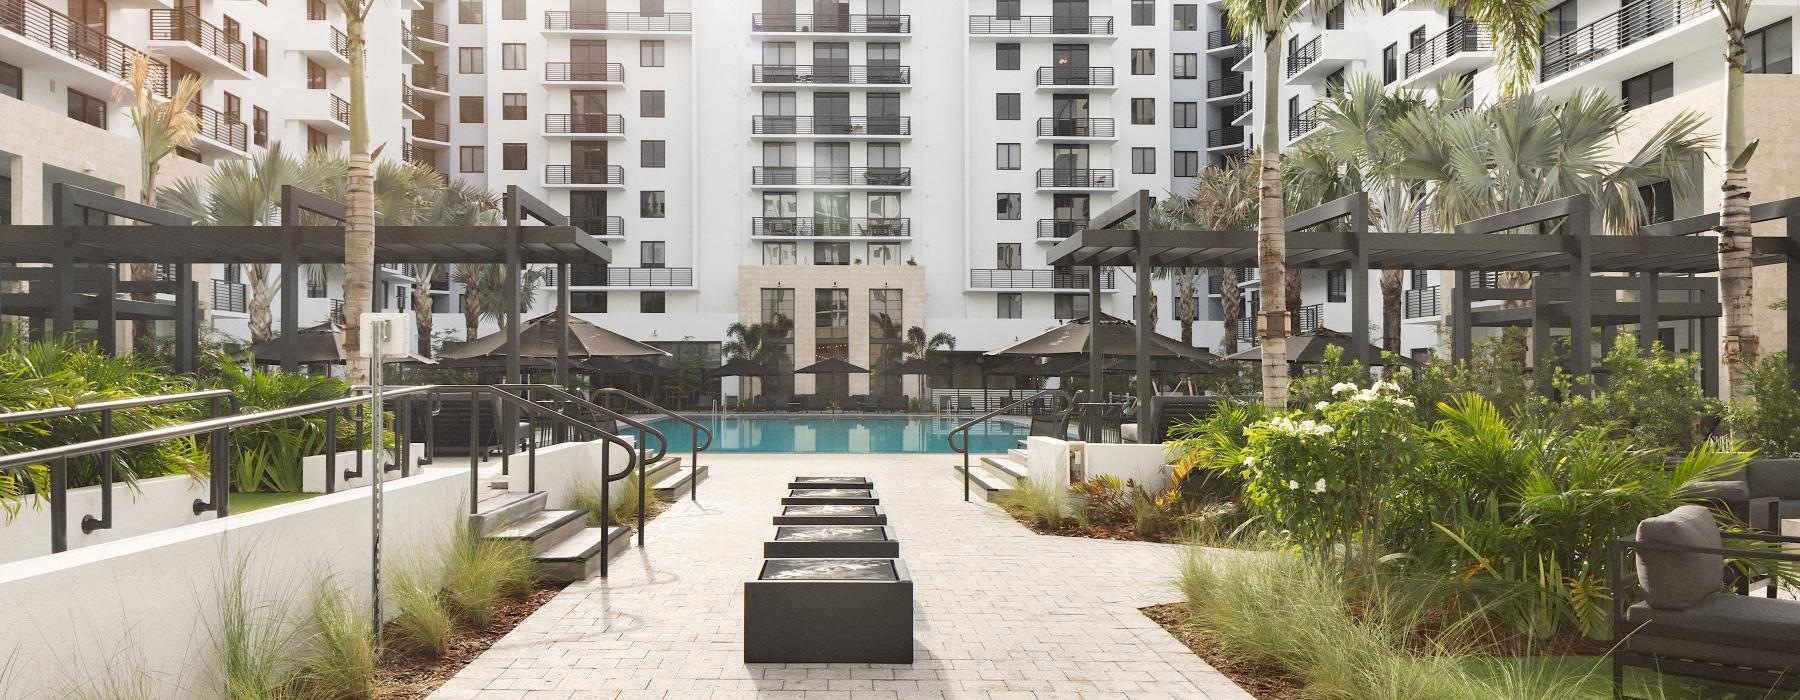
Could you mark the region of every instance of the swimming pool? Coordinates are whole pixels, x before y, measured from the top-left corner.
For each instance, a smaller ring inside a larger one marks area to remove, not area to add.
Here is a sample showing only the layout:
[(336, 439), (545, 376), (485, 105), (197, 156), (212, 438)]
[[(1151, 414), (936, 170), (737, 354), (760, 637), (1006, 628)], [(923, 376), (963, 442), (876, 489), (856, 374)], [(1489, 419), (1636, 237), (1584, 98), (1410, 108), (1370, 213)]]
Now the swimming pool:
[[(714, 431), (713, 452), (770, 453), (950, 453), (945, 439), (948, 432), (968, 418), (921, 415), (695, 415), (689, 417)], [(972, 454), (1002, 454), (1028, 434), (1028, 426), (997, 418), (971, 429)], [(693, 441), (691, 426), (665, 418), (647, 422), (669, 438), (671, 455), (685, 453)]]

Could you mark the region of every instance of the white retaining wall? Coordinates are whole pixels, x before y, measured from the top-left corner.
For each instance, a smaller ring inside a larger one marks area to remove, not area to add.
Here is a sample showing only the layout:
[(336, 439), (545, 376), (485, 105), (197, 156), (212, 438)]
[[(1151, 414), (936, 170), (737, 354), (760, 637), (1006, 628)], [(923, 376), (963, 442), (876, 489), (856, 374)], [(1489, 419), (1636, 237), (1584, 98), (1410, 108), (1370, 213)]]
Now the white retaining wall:
[[(84, 534), (80, 526), (85, 515), (101, 516), (102, 486), (92, 486), (69, 489), (67, 519), (68, 546), (71, 550), (180, 526), (215, 519), (210, 511), (195, 515), (192, 509), (193, 500), (210, 498), (208, 480), (186, 474), (138, 480), (136, 491), (127, 483), (114, 483), (113, 488), (113, 527)], [(0, 512), (0, 564), (51, 553), (50, 533), (52, 520), (48, 500), (31, 495), (21, 499), (17, 513), (8, 520), (5, 512)], [(0, 660), (4, 660), (4, 651), (0, 649)]]
[(1032, 481), (1066, 487), (1070, 482), (1070, 460), (1075, 452), (1082, 453), (1084, 468), (1082, 479), (1103, 475), (1115, 475), (1124, 480), (1132, 480), (1153, 492), (1167, 485), (1169, 474), (1165, 449), (1162, 444), (1109, 444), (1066, 441), (1047, 437), (1034, 436), (1027, 439), (1027, 472)]

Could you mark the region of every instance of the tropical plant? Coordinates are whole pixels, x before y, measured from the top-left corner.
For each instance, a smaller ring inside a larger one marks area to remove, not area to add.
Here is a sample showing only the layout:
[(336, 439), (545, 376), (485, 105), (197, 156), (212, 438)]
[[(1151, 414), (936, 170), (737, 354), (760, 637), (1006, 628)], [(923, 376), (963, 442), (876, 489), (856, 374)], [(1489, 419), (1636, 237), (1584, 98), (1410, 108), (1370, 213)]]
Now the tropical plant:
[(399, 612), (391, 625), (392, 633), (385, 638), (392, 648), (405, 652), (421, 654), (431, 658), (439, 658), (448, 652), (450, 638), (454, 624), (440, 588), (436, 582), (415, 567), (403, 567), (396, 574), (389, 592)]
[[(1248, 230), (1253, 221), (1256, 204), (1256, 157), (1252, 155), (1241, 159), (1230, 159), (1224, 167), (1209, 165), (1196, 176), (1193, 190), (1187, 196), (1171, 195), (1158, 203), (1156, 217), (1168, 228), (1194, 228), (1210, 231)], [(1223, 330), (1221, 346), (1224, 355), (1236, 352), (1239, 339), (1237, 323), (1243, 311), (1242, 293), (1237, 269), (1228, 267), (1216, 271), (1221, 277), (1220, 289)], [(1175, 271), (1181, 281), (1177, 311), (1183, 344), (1193, 345), (1193, 324), (1198, 316), (1199, 293), (1197, 287), (1198, 268), (1168, 268)]]
[(1726, 88), (1720, 163), (1723, 168), (1719, 210), (1718, 272), (1722, 310), (1722, 356), (1726, 365), (1729, 395), (1735, 399), (1747, 398), (1754, 380), (1749, 370), (1758, 358), (1760, 341), (1756, 334), (1752, 250), (1751, 194), (1748, 166), (1758, 142), (1748, 140), (1744, 99), (1744, 82), (1748, 67), (1745, 35), (1753, 0), (1697, 0), (1695, 4), (1709, 4), (1717, 9), (1726, 33)]
[(1735, 433), (1742, 435), (1747, 447), (1754, 449), (1762, 457), (1781, 458), (1800, 456), (1800, 390), (1784, 351), (1765, 356), (1754, 363), (1748, 372), (1750, 379), (1747, 398), (1731, 402), (1727, 415)]
[[(474, 225), (493, 220), (497, 202), (493, 194), (460, 180), (453, 180), (435, 189), (435, 202), (428, 210), (430, 214), (426, 223), (437, 225)], [(439, 263), (424, 263), (413, 266), (415, 283), (412, 288), (412, 304), (421, 355), (431, 357), (434, 318), (431, 285), (443, 269)]]
[[(480, 324), (483, 320), (490, 320), (498, 324), (505, 324), (507, 316), (506, 306), (507, 290), (505, 265), (497, 264), (457, 264), (451, 277), (465, 288), (464, 302), (465, 342), (477, 338)], [(544, 270), (522, 270), (518, 280), (520, 315), (527, 314), (533, 309), (539, 290), (547, 280)]]
[(372, 623), (368, 607), (360, 604), (349, 593), (322, 579), (315, 587), (311, 609), (312, 635), (309, 641), (310, 653), (295, 683), (314, 697), (324, 700), (358, 700), (373, 697), (374, 678), (379, 655), (372, 633)]
[[(784, 317), (777, 317), (778, 324), (749, 324), (734, 322), (727, 328), (725, 341), (721, 346), (721, 353), (728, 359), (742, 359), (759, 364), (771, 370), (777, 369), (786, 351), (783, 345), (772, 341), (787, 337), (791, 330)], [(746, 400), (751, 396), (752, 382), (761, 378), (739, 376), (739, 395)]]
[[(184, 76), (165, 100), (158, 95), (156, 80), (168, 77), (150, 75), (151, 55), (139, 53), (132, 59), (124, 77), (113, 89), (115, 100), (126, 104), (126, 112), (134, 128), (140, 148), (140, 202), (151, 207), (157, 206), (157, 183), (161, 161), (179, 149), (191, 146), (201, 127), (198, 111), (198, 102), (202, 84), (196, 76)], [(133, 280), (155, 280), (154, 263), (132, 263), (130, 271)], [(155, 337), (154, 321), (135, 321), (133, 338), (145, 339)], [(142, 301), (153, 300), (154, 294), (136, 293), (133, 298)]]
[(1010, 513), (1039, 527), (1053, 530), (1060, 529), (1069, 517), (1069, 506), (1066, 491), (1049, 482), (1042, 482), (1022, 477), (1011, 491), (1000, 497), (998, 504)]
[[(234, 489), (242, 492), (297, 492), (303, 488), (302, 460), (307, 456), (322, 454), (328, 446), (327, 417), (321, 413), (266, 422), (234, 431), (232, 437), (232, 480)], [(243, 411), (259, 411), (343, 398), (348, 387), (343, 381), (328, 376), (291, 374), (254, 367), (247, 368), (225, 357), (214, 359), (218, 385), (233, 391)], [(369, 444), (366, 436), (359, 445), (356, 427), (347, 408), (337, 420), (337, 445), (339, 450), (363, 449)]]
[(955, 350), (957, 340), (953, 335), (942, 332), (929, 335), (921, 326), (913, 326), (907, 329), (902, 347), (905, 359), (919, 359), (934, 362), (938, 361), (940, 352), (944, 350)]
[(1267, 411), (1262, 404), (1227, 401), (1217, 406), (1207, 417), (1174, 426), (1164, 448), (1171, 462), (1171, 483), (1182, 492), (1183, 501), (1196, 505), (1208, 503), (1237, 503), (1242, 501), (1244, 450), (1247, 444), (1246, 429), (1264, 419)]
[(488, 539), (476, 535), (471, 524), (465, 520), (459, 522), (449, 545), (444, 591), (448, 600), (465, 621), (479, 629), (485, 629), (491, 622), (502, 600), (523, 595), (533, 583), (531, 552), (523, 543)]
[(349, 58), (350, 102), (350, 136), (345, 199), (346, 207), (345, 236), (343, 332), (340, 340), (348, 378), (352, 384), (363, 384), (369, 381), (369, 371), (360, 351), (361, 317), (373, 304), (376, 207), (376, 185), (373, 170), (368, 115), (371, 108), (367, 92), (367, 52), (366, 23), (376, 0), (337, 0), (345, 16), (346, 52)]
[[(279, 217), (279, 200), (283, 186), (294, 185), (309, 189), (316, 185), (302, 178), (308, 173), (299, 162), (284, 152), (278, 142), (248, 161), (231, 159), (218, 161), (205, 181), (185, 179), (162, 191), (164, 205), (199, 224), (229, 226), (259, 226), (273, 224)], [(259, 344), (273, 338), (272, 301), (279, 280), (267, 263), (247, 265), (246, 272), (250, 294), (248, 306), (250, 341)]]
[(1673, 353), (1657, 342), (1647, 355), (1638, 346), (1636, 335), (1628, 333), (1619, 336), (1610, 352), (1600, 360), (1607, 381), (1588, 395), (1574, 395), (1558, 407), (1561, 421), (1568, 426), (1615, 426), (1623, 437), (1639, 447), (1683, 452), (1701, 440), (1699, 430), (1703, 417), (1721, 413), (1719, 402), (1707, 396), (1697, 380), (1700, 372), (1700, 361), (1694, 355)]

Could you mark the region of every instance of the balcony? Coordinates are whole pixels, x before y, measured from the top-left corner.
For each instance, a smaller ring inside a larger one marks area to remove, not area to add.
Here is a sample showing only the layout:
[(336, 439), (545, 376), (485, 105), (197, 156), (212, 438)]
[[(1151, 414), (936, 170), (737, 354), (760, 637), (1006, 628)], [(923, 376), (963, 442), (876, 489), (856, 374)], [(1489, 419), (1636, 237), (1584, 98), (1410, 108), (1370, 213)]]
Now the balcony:
[[(23, 69), (49, 72), (67, 86), (97, 97), (107, 97), (115, 85), (128, 77), (133, 63), (143, 53), (110, 36), (74, 22), (67, 16), (31, 0), (0, 0), (0, 56)], [(156, 94), (166, 97), (170, 94), (167, 64), (154, 59), (149, 62), (149, 81)]]
[(752, 119), (752, 136), (759, 136), (899, 137), (911, 136), (910, 116), (859, 116), (837, 117), (781, 116), (755, 115)]
[(211, 298), (210, 307), (213, 311), (235, 313), (247, 313), (247, 289), (245, 284), (217, 279), (212, 279), (211, 284)]
[(547, 11), (545, 15), (545, 32), (599, 33), (621, 35), (641, 34), (656, 35), (692, 32), (692, 15), (688, 13), (668, 13), (657, 15), (649, 15), (633, 12), (591, 12)]
[(421, 119), (412, 121), (412, 132), (414, 140), (426, 141), (441, 145), (447, 145), (450, 141), (449, 129), (448, 124)]
[(751, 79), (752, 85), (784, 85), (861, 86), (869, 85), (882, 86), (910, 86), (910, 67), (902, 65), (853, 66), (849, 65), (771, 65), (759, 64), (753, 66)]
[(1439, 285), (1409, 289), (1403, 291), (1403, 318), (1408, 319), (1435, 317), (1439, 315)]
[(402, 22), (401, 27), (401, 37), (400, 46), (403, 65), (421, 65), (427, 62), (422, 57), (423, 47), (417, 40), (410, 26)]
[(1316, 104), (1296, 114), (1291, 115), (1288, 121), (1288, 138), (1290, 142), (1295, 141), (1309, 134), (1321, 126), (1323, 114), (1319, 105)]
[(324, 67), (346, 69), (350, 67), (349, 38), (344, 32), (325, 22), (308, 22), (293, 26), (291, 30), (296, 36), (290, 40), (298, 53), (306, 56)]
[[(1672, 55), (1689, 50), (1685, 48), (1658, 50), (1644, 47), (1649, 40), (1693, 31), (1709, 42), (1722, 35), (1715, 30), (1700, 30), (1705, 25), (1718, 26), (1716, 21), (1697, 22), (1693, 20), (1713, 20), (1719, 16), (1711, 3), (1689, 3), (1676, 0), (1638, 0), (1560, 37), (1541, 43), (1540, 80), (1546, 83), (1590, 65), (1604, 64), (1611, 67), (1602, 75), (1580, 79), (1586, 85), (1591, 80), (1620, 81), (1667, 63)], [(1775, 8), (1752, 7), (1748, 27), (1774, 19)], [(1792, 10), (1789, 4), (1783, 11), (1791, 15)]]
[(416, 120), (424, 118), (424, 114), (420, 109), (421, 97), (406, 80), (402, 79), (401, 83), (402, 109), (403, 120)]
[(623, 219), (619, 216), (570, 216), (570, 223), (586, 232), (592, 236), (607, 238), (624, 238)]
[(850, 34), (909, 35), (911, 30), (911, 15), (823, 14), (777, 14), (753, 13), (751, 32), (778, 34)]
[(606, 139), (622, 139), (624, 135), (624, 125), (623, 116), (618, 114), (544, 114), (543, 135), (550, 138), (565, 137), (597, 138)]
[(881, 218), (781, 217), (753, 217), (752, 222), (752, 238), (860, 239), (869, 238), (911, 238), (910, 218)]
[(1232, 65), (1249, 55), (1250, 49), (1248, 42), (1242, 41), (1225, 29), (1218, 29), (1208, 33), (1207, 53), (1209, 57), (1226, 62), (1225, 65)]
[(1115, 120), (1111, 118), (1089, 118), (1048, 117), (1037, 120), (1037, 135), (1040, 140), (1064, 139), (1071, 140), (1112, 140), (1116, 139)]
[(1246, 116), (1252, 114), (1255, 108), (1254, 95), (1254, 89), (1246, 91), (1236, 99), (1228, 103), (1222, 108), (1230, 119), (1229, 124), (1240, 125), (1244, 121)]
[(817, 167), (756, 166), (752, 170), (752, 186), (758, 188), (787, 188), (798, 187), (891, 189), (911, 187), (911, 169), (907, 167)]
[(1236, 97), (1246, 93), (1246, 82), (1243, 73), (1233, 72), (1219, 78), (1209, 80), (1207, 84), (1207, 97), (1208, 101)]
[[(1082, 268), (1065, 269), (970, 269), (969, 288), (974, 289), (1037, 290), (1052, 291), (1083, 292), (1089, 291), (1091, 270)], [(1107, 291), (1115, 289), (1115, 271), (1110, 268), (1103, 268), (1099, 279), (1101, 288)]]
[(624, 188), (623, 167), (616, 165), (591, 167), (587, 166), (579, 167), (568, 165), (545, 165), (545, 186), (567, 189), (605, 189), (620, 190)]
[(449, 97), (448, 75), (435, 71), (435, 66), (415, 66), (411, 72), (411, 84), (413, 88), (425, 92), (428, 97)]
[(1066, 168), (1040, 168), (1036, 175), (1036, 187), (1041, 190), (1108, 191), (1117, 189), (1113, 169)]
[(419, 18), (415, 15), (411, 23), (412, 34), (417, 42), (433, 45), (415, 47), (420, 49), (443, 48), (448, 48), (448, 28), (443, 24)]
[(1323, 304), (1313, 304), (1300, 307), (1295, 314), (1295, 332), (1302, 334), (1314, 332), (1322, 326), (1323, 312)]
[(1065, 239), (1080, 231), (1087, 229), (1090, 221), (1086, 219), (1063, 219), (1047, 218), (1037, 220), (1037, 236), (1041, 242), (1053, 243), (1057, 240)]
[[(683, 288), (694, 287), (693, 268), (643, 268), (578, 266), (571, 269), (567, 283), (571, 287)], [(553, 270), (545, 278), (546, 287), (559, 288), (562, 283)]]
[(377, 268), (383, 272), (396, 277), (411, 279), (416, 277), (414, 264), (406, 263), (380, 263)]
[(1113, 18), (1109, 16), (1026, 16), (1006, 18), (993, 15), (976, 15), (969, 18), (968, 34), (980, 38), (1029, 38), (1058, 39), (1068, 37), (1093, 38), (1112, 38), (1114, 33)]
[(1115, 88), (1114, 69), (1110, 67), (1089, 67), (1049, 66), (1039, 68), (1036, 74), (1036, 84), (1040, 90), (1111, 90)]
[(619, 63), (589, 63), (552, 62), (545, 64), (544, 83), (554, 85), (567, 85), (573, 87), (586, 87), (623, 88), (623, 66)]
[(1286, 84), (1306, 83), (1322, 79), (1339, 69), (1344, 68), (1364, 55), (1365, 36), (1358, 30), (1331, 28), (1325, 30), (1287, 57), (1286, 68)]
[(199, 127), (195, 146), (204, 151), (210, 151), (215, 155), (227, 157), (243, 157), (247, 155), (247, 125), (236, 115), (227, 115), (197, 101), (189, 102), (189, 111), (199, 120)]
[(1480, 68), (1492, 62), (1494, 57), (1491, 33), (1472, 20), (1462, 20), (1430, 39), (1424, 44), (1406, 53), (1404, 72), (1406, 84), (1430, 85), (1452, 75), (1461, 75)]
[(246, 69), (246, 48), (243, 42), (230, 37), (221, 29), (207, 22), (194, 13), (176, 10), (152, 9), (149, 15), (149, 48), (196, 69), (208, 77), (220, 80), (242, 80), (251, 78)]
[(349, 102), (324, 90), (305, 90), (292, 93), (298, 97), (290, 118), (327, 133), (349, 134), (350, 115)]
[(1317, 62), (1321, 54), (1322, 36), (1314, 38), (1291, 53), (1286, 59), (1286, 75), (1291, 78)]
[(1237, 319), (1238, 343), (1252, 347), (1259, 345), (1259, 337), (1257, 333), (1258, 320), (1255, 315), (1254, 310), (1246, 310), (1245, 314)]
[(1245, 139), (1245, 129), (1241, 126), (1228, 126), (1209, 130), (1208, 135), (1208, 151), (1243, 149)]

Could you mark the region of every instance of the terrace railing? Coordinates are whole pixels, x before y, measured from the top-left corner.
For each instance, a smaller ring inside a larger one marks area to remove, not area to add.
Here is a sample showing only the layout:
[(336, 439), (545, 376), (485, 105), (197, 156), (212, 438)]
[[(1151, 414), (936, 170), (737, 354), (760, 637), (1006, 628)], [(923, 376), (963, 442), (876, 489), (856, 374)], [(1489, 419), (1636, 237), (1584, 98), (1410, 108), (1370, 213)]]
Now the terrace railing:
[(752, 31), (775, 33), (841, 33), (864, 34), (908, 34), (911, 29), (910, 15), (824, 14), (788, 14), (754, 13), (752, 17)]
[(1244, 126), (1228, 126), (1214, 129), (1208, 131), (1208, 148), (1222, 148), (1230, 146), (1240, 145), (1244, 142), (1245, 134)]
[(580, 228), (591, 235), (620, 237), (624, 235), (622, 216), (570, 216), (571, 224)]
[(1106, 189), (1114, 187), (1116, 183), (1113, 169), (1074, 168), (1040, 168), (1036, 174), (1036, 186), (1042, 188)]
[[(1084, 268), (1064, 269), (970, 269), (970, 287), (980, 289), (1060, 289), (1083, 290), (1089, 288), (1091, 271)], [(1111, 290), (1115, 284), (1114, 269), (1103, 268), (1100, 279), (1102, 289)]]
[(1432, 285), (1425, 287), (1408, 289), (1403, 291), (1403, 316), (1408, 319), (1439, 316), (1439, 285)]
[(618, 114), (544, 114), (544, 132), (551, 134), (624, 134), (624, 117)]
[(417, 39), (431, 41), (442, 44), (447, 43), (448, 34), (447, 25), (415, 17), (411, 24), (413, 34)]
[(1229, 96), (1244, 92), (1245, 88), (1244, 73), (1232, 72), (1223, 77), (1209, 80), (1207, 84), (1207, 95), (1209, 99)]
[(848, 186), (887, 187), (905, 187), (911, 185), (911, 168), (902, 166), (870, 167), (818, 167), (752, 166), (753, 186)]
[(803, 65), (757, 64), (752, 67), (751, 82), (757, 84), (803, 84), (900, 85), (910, 84), (910, 66), (900, 65), (859, 65), (837, 64)]
[(1321, 125), (1322, 112), (1319, 105), (1315, 105), (1289, 117), (1288, 139), (1296, 139), (1313, 131)]
[(216, 279), (212, 281), (211, 298), (211, 308), (215, 310), (236, 313), (245, 313), (247, 309), (247, 284)]
[(650, 15), (634, 12), (593, 12), (547, 11), (545, 15), (545, 30), (600, 30), (642, 32), (692, 32), (692, 15), (688, 13), (669, 13)]
[(1287, 57), (1286, 66), (1286, 76), (1291, 77), (1297, 74), (1319, 59), (1321, 54), (1322, 36), (1313, 39), (1300, 47)]
[(1424, 44), (1407, 52), (1405, 59), (1405, 76), (1411, 77), (1453, 56), (1470, 51), (1489, 51), (1493, 49), (1491, 33), (1476, 22), (1464, 19), (1458, 22), (1430, 39)]
[(864, 135), (905, 136), (911, 134), (910, 116), (861, 116), (829, 117), (752, 115), (752, 135)]
[(196, 100), (189, 103), (188, 111), (198, 118), (200, 135), (240, 151), (246, 150), (248, 142), (248, 126), (235, 115), (226, 114), (202, 104)]
[(1309, 333), (1321, 327), (1323, 314), (1323, 304), (1313, 304), (1300, 307), (1296, 312), (1295, 317), (1296, 326), (1295, 333)]
[(911, 236), (910, 218), (886, 218), (864, 217), (840, 218), (812, 217), (752, 217), (752, 235), (775, 237), (858, 237), (881, 238), (907, 238)]
[[(962, 423), (951, 430), (946, 436), (948, 447), (954, 452), (960, 453), (963, 458), (962, 469), (965, 501), (970, 500), (971, 480), (971, 465), (969, 433), (973, 428), (1001, 414), (1030, 405), (1034, 405), (1046, 396), (1053, 395), (1067, 397), (1060, 389), (1045, 389)], [(955, 438), (960, 434), (963, 438), (962, 443), (958, 444)]]
[[(14, 33), (50, 51), (75, 60), (121, 80), (128, 78), (134, 61), (144, 53), (112, 37), (73, 21), (70, 17), (33, 0), (0, 0), (0, 29)], [(158, 95), (169, 97), (171, 89), (168, 68), (165, 63), (152, 59), (149, 63), (149, 81)]]
[[(567, 282), (569, 287), (693, 287), (693, 269), (682, 267), (584, 267), (571, 268)], [(553, 270), (549, 270), (544, 278), (546, 287), (560, 288), (564, 281)]]
[(1032, 16), (1004, 17), (993, 15), (976, 15), (969, 18), (969, 34), (981, 35), (1110, 35), (1114, 33), (1112, 16)]
[(623, 82), (623, 65), (619, 63), (575, 62), (551, 62), (545, 64), (545, 82)]
[(1062, 239), (1067, 238), (1080, 231), (1087, 229), (1089, 225), (1089, 219), (1069, 219), (1048, 218), (1037, 220), (1037, 237), (1041, 239)]
[(1690, 20), (1710, 16), (1716, 12), (1711, 4), (1681, 2), (1677, 0), (1639, 0), (1623, 6), (1618, 10), (1565, 35), (1541, 43), (1541, 80), (1549, 80), (1594, 62), (1610, 54)]
[(1047, 66), (1039, 68), (1036, 74), (1036, 84), (1040, 86), (1086, 86), (1109, 87), (1115, 85), (1115, 76), (1114, 69), (1110, 67), (1091, 67)]
[(1115, 120), (1111, 118), (1094, 118), (1047, 117), (1038, 119), (1037, 134), (1045, 137), (1110, 138), (1115, 136)]
[(571, 165), (550, 164), (545, 166), (545, 180), (548, 185), (601, 185), (614, 186), (623, 185), (623, 167), (618, 165), (591, 167), (578, 167)]
[(423, 120), (414, 120), (412, 124), (414, 137), (440, 142), (449, 142), (449, 128), (447, 124)]
[(441, 73), (428, 66), (416, 66), (412, 69), (411, 78), (412, 87), (445, 93), (449, 91), (447, 74)]
[(232, 38), (221, 29), (206, 21), (193, 12), (153, 8), (150, 12), (150, 39), (158, 41), (185, 41), (194, 45), (241, 70), (246, 67), (246, 47), (242, 41)]

